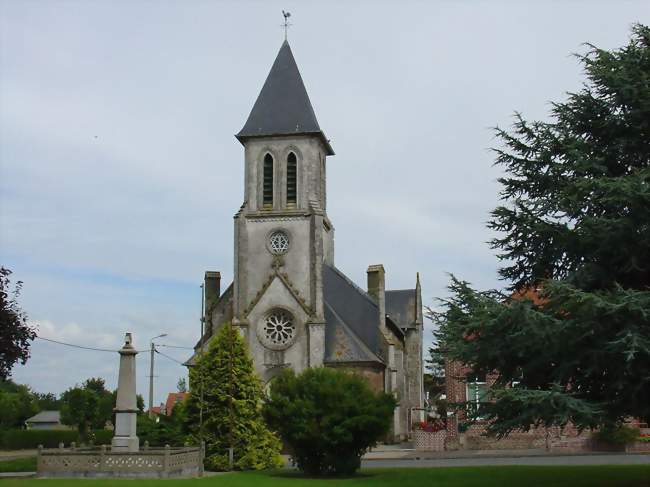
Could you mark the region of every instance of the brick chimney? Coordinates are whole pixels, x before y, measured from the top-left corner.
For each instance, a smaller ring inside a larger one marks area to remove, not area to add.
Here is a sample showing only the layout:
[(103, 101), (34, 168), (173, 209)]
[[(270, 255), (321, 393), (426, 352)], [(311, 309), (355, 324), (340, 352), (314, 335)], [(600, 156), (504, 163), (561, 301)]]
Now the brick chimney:
[(220, 272), (216, 271), (206, 271), (204, 279), (205, 307), (206, 311), (210, 309), (218, 300), (220, 296), (220, 289), (221, 277)]
[(385, 318), (386, 314), (385, 301), (385, 271), (382, 264), (370, 265), (367, 270), (367, 285), (368, 293), (377, 303), (379, 310), (380, 328), (385, 335), (386, 333), (386, 327)]

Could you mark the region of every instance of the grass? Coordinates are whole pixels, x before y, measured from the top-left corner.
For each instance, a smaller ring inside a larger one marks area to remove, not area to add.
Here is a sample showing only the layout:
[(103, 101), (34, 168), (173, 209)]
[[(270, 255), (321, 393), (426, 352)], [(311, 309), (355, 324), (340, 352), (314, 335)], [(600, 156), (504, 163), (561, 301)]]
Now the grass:
[(31, 486), (50, 487), (66, 486), (85, 487), (105, 487), (123, 484), (141, 487), (248, 487), (252, 485), (256, 487), (387, 487), (391, 486), (406, 487), (515, 487), (519, 486), (532, 487), (636, 487), (650, 485), (650, 467), (643, 465), (628, 466), (518, 466), (441, 468), (369, 469), (352, 478), (338, 479), (311, 479), (291, 471), (233, 473), (197, 479), (147, 480), (83, 479), (2, 479), (2, 487), (27, 487)]
[(0, 473), (9, 472), (28, 472), (36, 470), (36, 457), (26, 457), (17, 459), (4, 461), (0, 461)]

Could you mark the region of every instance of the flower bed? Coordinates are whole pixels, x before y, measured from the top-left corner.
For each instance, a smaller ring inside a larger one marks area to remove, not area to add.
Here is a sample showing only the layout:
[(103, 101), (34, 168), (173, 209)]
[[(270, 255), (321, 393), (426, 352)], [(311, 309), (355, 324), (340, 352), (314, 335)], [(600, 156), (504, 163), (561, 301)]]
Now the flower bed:
[(444, 451), (447, 434), (445, 426), (442, 421), (436, 421), (434, 422), (422, 422), (414, 425), (413, 434), (414, 445), (416, 450), (427, 451)]

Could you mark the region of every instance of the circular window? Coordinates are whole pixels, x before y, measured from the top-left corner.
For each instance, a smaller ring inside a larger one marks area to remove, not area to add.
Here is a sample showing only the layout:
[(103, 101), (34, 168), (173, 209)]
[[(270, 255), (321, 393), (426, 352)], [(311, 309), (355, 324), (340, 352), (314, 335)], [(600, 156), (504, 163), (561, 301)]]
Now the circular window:
[(289, 236), (285, 232), (281, 231), (275, 231), (270, 235), (269, 240), (269, 247), (272, 253), (277, 255), (286, 253), (289, 248)]
[(285, 348), (291, 344), (296, 334), (296, 327), (293, 318), (289, 312), (282, 310), (274, 310), (265, 317), (261, 325), (260, 336), (264, 344), (270, 348), (279, 349)]

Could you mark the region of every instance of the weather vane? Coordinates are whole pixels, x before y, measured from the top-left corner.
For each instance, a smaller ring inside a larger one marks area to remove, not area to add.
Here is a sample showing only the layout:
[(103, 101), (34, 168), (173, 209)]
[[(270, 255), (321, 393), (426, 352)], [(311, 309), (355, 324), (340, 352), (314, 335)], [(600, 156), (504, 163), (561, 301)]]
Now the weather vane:
[(282, 12), (284, 19), (284, 23), (282, 26), (284, 27), (285, 41), (287, 40), (287, 35), (288, 27), (292, 25), (288, 21), (289, 17), (291, 16), (290, 12), (282, 10)]

